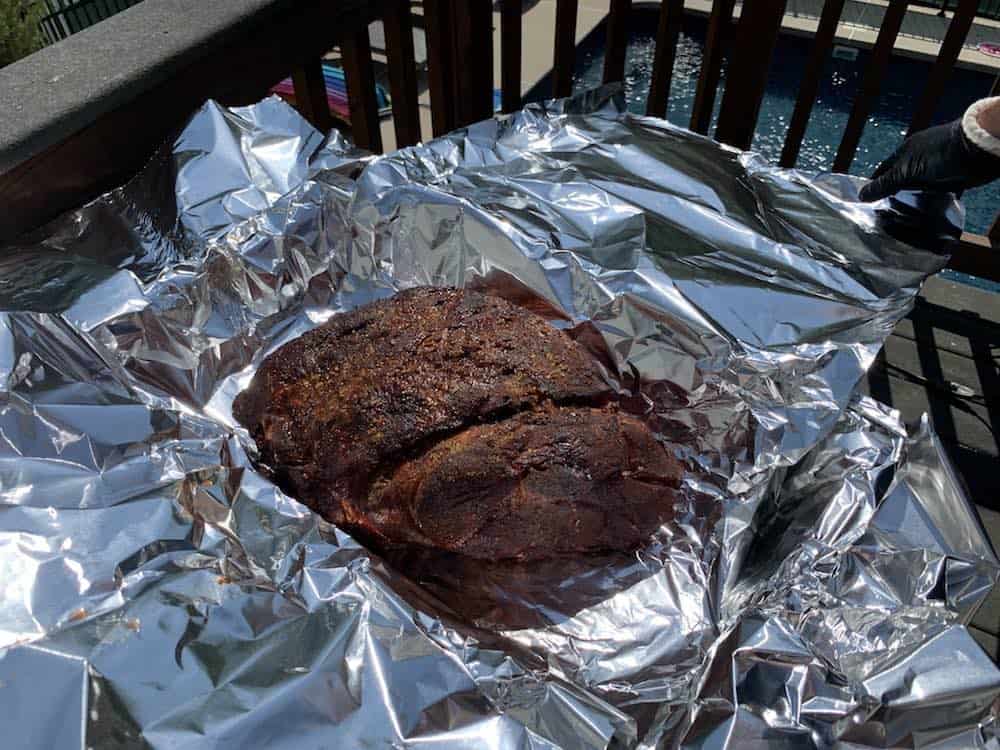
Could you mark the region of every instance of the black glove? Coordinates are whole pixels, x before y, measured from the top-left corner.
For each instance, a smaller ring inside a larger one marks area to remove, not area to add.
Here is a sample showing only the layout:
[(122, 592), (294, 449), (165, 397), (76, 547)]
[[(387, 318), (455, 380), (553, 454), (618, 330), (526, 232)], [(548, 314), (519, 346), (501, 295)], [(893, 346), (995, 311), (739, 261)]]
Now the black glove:
[(1000, 159), (971, 142), (963, 131), (961, 118), (950, 123), (923, 130), (906, 139), (902, 145), (874, 171), (871, 181), (860, 190), (860, 200), (869, 202), (881, 199), (903, 190), (915, 190), (955, 193), (959, 195), (966, 189), (979, 186), (1000, 178)]

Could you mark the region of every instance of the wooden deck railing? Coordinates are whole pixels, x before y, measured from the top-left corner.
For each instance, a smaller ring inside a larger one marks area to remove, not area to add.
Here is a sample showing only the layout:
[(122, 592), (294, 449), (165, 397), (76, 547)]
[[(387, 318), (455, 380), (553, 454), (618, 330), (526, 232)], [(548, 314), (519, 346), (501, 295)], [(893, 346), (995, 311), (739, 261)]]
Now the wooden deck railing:
[[(28, 116), (0, 129), (0, 190), (6, 210), (0, 215), (0, 240), (10, 238), (99, 193), (132, 172), (206, 97), (237, 105), (256, 99), (291, 72), (301, 113), (323, 130), (331, 126), (320, 61), (329, 48), (340, 46), (347, 83), (352, 133), (356, 144), (377, 152), (382, 150), (368, 27), (375, 18), (384, 21), (388, 72), (397, 147), (409, 146), (421, 139), (410, 0), (217, 0), (211, 4), (181, 0), (147, 0), (103, 23), (0, 72), (0, 105), (7, 113), (27, 110)], [(751, 147), (787, 0), (744, 1), (739, 18), (734, 20), (735, 0), (713, 0), (690, 128), (707, 133), (719, 83), (724, 46), (731, 45), (728, 83), (724, 90), (715, 138), (741, 148)], [(424, 0), (421, 19), (427, 39), (432, 129), (435, 136), (491, 116), (493, 109), (493, 3), (488, 0)], [(890, 0), (836, 155), (834, 170), (848, 171), (884, 80), (909, 0)], [(846, 0), (826, 0), (781, 154), (781, 166), (794, 167)], [(910, 133), (928, 126), (974, 19), (979, 0), (960, 0), (912, 118)], [(664, 116), (684, 8), (684, 0), (664, 0), (661, 5), (647, 113)], [(502, 110), (521, 107), (521, 0), (500, 0)], [(553, 96), (571, 93), (578, 0), (557, 0), (553, 44)], [(992, 245), (1000, 242), (1000, 224), (986, 237), (966, 234), (952, 260), (953, 268), (1000, 281), (1000, 257)], [(624, 74), (631, 0), (610, 0), (603, 80), (621, 80)], [(118, 34), (131, 45), (115, 62), (138, 67), (117, 81), (97, 80), (86, 70), (95, 45)], [(52, 74), (66, 79), (62, 85), (78, 87), (63, 107), (31, 101)], [(161, 30), (176, 37), (167, 43), (149, 27), (151, 19), (171, 18), (178, 28)]]

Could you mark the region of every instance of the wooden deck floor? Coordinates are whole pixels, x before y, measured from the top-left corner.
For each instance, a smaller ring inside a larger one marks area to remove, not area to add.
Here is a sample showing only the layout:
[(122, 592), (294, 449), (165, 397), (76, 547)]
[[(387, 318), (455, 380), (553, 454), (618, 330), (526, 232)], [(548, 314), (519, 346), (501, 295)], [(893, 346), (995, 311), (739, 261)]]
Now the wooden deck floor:
[[(909, 425), (926, 412), (930, 415), (935, 428), (964, 479), (996, 549), (1000, 547), (1000, 373), (1000, 295), (937, 277), (930, 279), (911, 315), (898, 325), (864, 384), (868, 393), (899, 410)], [(974, 634), (995, 660), (1000, 660), (1000, 586), (973, 618)]]

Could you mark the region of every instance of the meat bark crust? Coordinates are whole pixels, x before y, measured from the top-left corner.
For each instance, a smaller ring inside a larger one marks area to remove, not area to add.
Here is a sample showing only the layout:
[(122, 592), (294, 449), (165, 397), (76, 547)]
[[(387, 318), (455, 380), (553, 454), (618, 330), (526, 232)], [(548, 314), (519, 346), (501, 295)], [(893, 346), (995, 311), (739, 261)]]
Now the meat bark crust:
[(233, 403), (234, 417), (249, 430), (272, 477), (284, 489), (329, 520), (383, 545), (418, 544), (485, 558), (535, 559), (563, 553), (633, 548), (668, 518), (681, 468), (638, 419), (619, 414), (611, 403), (613, 393), (590, 356), (580, 345), (536, 315), (497, 298), (463, 290), (420, 287), (334, 317), (266, 357), (250, 385)]

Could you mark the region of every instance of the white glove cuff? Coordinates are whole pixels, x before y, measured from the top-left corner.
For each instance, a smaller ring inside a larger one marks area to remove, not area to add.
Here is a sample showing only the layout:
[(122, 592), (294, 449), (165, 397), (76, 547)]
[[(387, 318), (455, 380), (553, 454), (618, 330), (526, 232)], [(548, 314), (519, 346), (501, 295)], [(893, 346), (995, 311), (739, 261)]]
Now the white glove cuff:
[(978, 119), (979, 113), (992, 106), (1000, 106), (1000, 96), (978, 100), (969, 107), (962, 118), (962, 126), (964, 134), (974, 144), (983, 150), (995, 156), (1000, 157), (1000, 138), (992, 135), (981, 126)]

